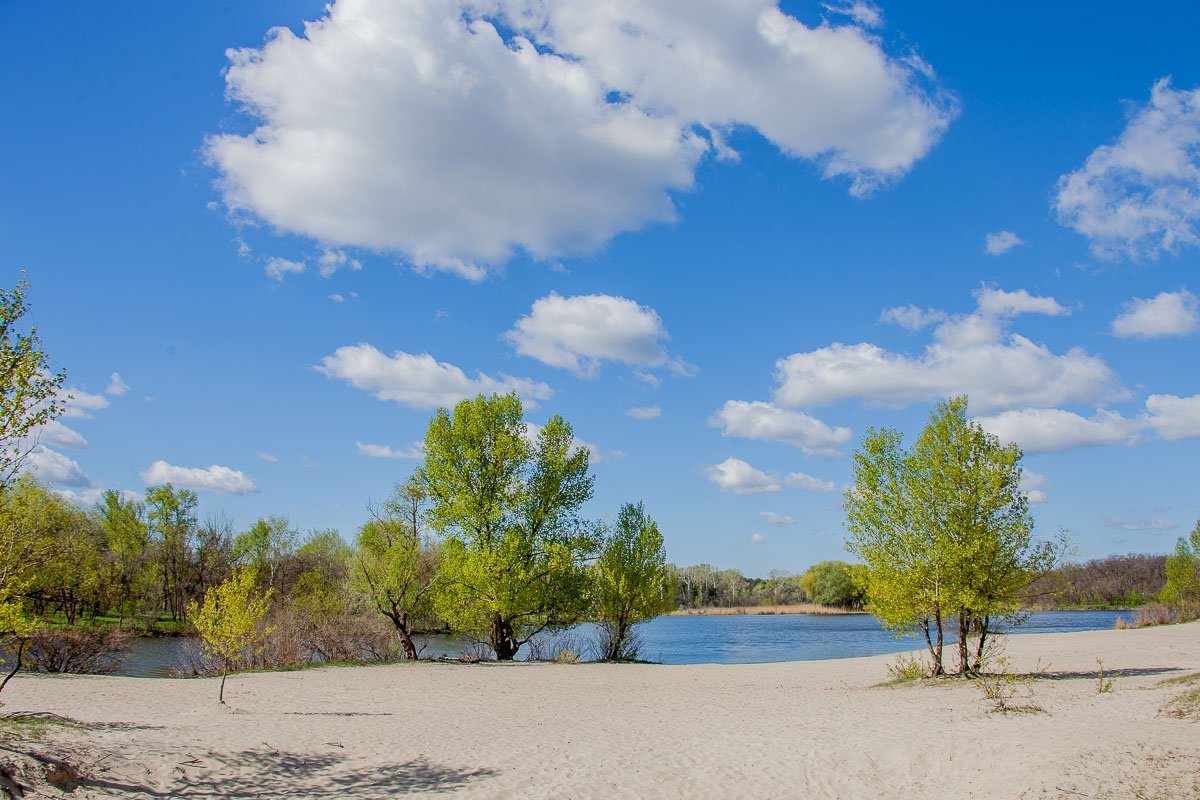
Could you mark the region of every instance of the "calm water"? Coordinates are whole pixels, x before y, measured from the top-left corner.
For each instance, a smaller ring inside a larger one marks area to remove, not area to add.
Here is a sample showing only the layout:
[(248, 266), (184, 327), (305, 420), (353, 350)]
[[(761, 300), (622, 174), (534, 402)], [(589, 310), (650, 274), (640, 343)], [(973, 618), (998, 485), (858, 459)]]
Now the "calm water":
[[(641, 626), (642, 658), (668, 664), (720, 663), (725, 664), (827, 659), (891, 653), (914, 649), (924, 643), (913, 639), (894, 639), (873, 616), (862, 614), (830, 615), (662, 616)], [(1024, 623), (1008, 631), (1015, 634), (1051, 632), (1067, 632), (1113, 628), (1118, 618), (1131, 619), (1127, 611), (1049, 611), (1033, 613)], [(148, 677), (165, 677), (178, 665), (187, 640), (175, 638), (140, 639), (120, 674)], [(585, 624), (556, 635), (553, 641), (543, 641), (548, 650), (563, 644), (589, 657), (595, 626)], [(470, 642), (439, 635), (428, 640), (422, 657), (456, 656), (473, 648)], [(528, 645), (517, 658), (529, 658)]]

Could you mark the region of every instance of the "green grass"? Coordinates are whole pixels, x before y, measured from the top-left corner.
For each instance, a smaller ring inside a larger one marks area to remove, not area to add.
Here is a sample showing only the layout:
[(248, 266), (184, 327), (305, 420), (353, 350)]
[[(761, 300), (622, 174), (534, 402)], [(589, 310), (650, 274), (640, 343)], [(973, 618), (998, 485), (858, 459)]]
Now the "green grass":
[(79, 727), (80, 723), (57, 715), (26, 713), (17, 713), (13, 714), (0, 715), (0, 742), (18, 741), (41, 738), (48, 729), (56, 728)]
[(1167, 678), (1159, 681), (1156, 686), (1160, 687), (1179, 685), (1189, 685), (1193, 683), (1200, 682), (1200, 672)]

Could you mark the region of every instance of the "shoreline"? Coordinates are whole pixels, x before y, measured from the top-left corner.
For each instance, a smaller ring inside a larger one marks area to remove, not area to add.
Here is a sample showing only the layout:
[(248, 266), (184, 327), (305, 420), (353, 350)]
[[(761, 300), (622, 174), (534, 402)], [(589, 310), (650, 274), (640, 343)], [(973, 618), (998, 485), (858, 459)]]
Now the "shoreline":
[[(731, 665), (554, 664), (546, 663), (468, 665), (427, 662), (230, 675), (226, 689), (227, 708), (216, 706), (217, 678), (149, 679), (90, 676), (19, 675), (4, 692), (5, 713), (53, 714), (80, 721), (83, 726), (49, 726), (25, 747), (98, 770), (83, 797), (369, 797), (452, 792), (463, 798), (639, 798), (896, 797), (1058, 798), (1076, 793), (1097, 797), (1200, 797), (1200, 780), (1189, 765), (1200, 761), (1199, 720), (1173, 718), (1163, 710), (1186, 686), (1161, 681), (1200, 672), (1200, 621), (1156, 628), (1017, 635), (1003, 640), (1012, 674), (1040, 674), (1011, 701), (1039, 708), (1029, 713), (993, 714), (978, 681), (950, 680), (885, 686), (895, 654), (830, 660)], [(1100, 670), (1114, 682), (1099, 692)]]

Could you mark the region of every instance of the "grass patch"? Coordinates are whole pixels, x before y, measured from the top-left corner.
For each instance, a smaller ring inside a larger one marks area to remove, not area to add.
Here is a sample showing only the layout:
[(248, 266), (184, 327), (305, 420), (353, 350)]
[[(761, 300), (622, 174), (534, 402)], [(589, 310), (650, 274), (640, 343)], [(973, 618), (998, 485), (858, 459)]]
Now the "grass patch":
[(1200, 687), (1183, 692), (1165, 703), (1162, 708), (1163, 713), (1169, 716), (1181, 719), (1187, 719), (1200, 720)]
[(41, 738), (49, 729), (80, 727), (80, 723), (70, 719), (51, 714), (37, 713), (0, 714), (0, 742), (8, 742)]
[(1168, 678), (1159, 681), (1155, 686), (1162, 687), (1180, 685), (1188, 685), (1200, 682), (1200, 672)]

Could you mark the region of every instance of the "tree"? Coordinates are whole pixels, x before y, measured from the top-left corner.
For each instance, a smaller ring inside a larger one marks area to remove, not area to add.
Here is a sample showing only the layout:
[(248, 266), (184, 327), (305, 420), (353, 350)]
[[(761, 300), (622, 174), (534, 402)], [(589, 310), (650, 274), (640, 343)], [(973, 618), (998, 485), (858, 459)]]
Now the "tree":
[(259, 627), (268, 610), (271, 591), (258, 593), (256, 570), (250, 566), (242, 566), (226, 581), (211, 588), (205, 593), (203, 604), (199, 606), (193, 601), (189, 604), (188, 611), (210, 657), (219, 659), (222, 671), (218, 698), (219, 704), (224, 705), (223, 693), (227, 675), (231, 667), (250, 655), (261, 653), (264, 633)]
[(254, 566), (259, 573), (266, 577), (267, 588), (278, 589), (279, 572), (283, 562), (295, 553), (299, 536), (286, 517), (275, 515), (265, 518), (259, 518), (249, 530), (237, 536), (233, 544), (233, 560)]
[(800, 585), (811, 600), (816, 604), (846, 608), (854, 608), (862, 605), (863, 598), (863, 589), (855, 581), (853, 566), (841, 561), (824, 561), (811, 566), (799, 580)]
[(400, 638), (405, 659), (417, 659), (418, 653), (413, 637), (419, 626), (428, 625), (432, 616), (433, 590), (439, 562), (439, 549), (424, 535), (420, 525), (424, 492), (419, 482), (411, 480), (398, 486), (382, 511), (360, 529), (353, 561), (352, 586), (369, 599), (371, 605), (392, 623)]
[(574, 445), (571, 427), (557, 414), (539, 429), (534, 443), (529, 442), (520, 401), (515, 394), (494, 395), (461, 401), (452, 412), (440, 408), (431, 421), (425, 440), (425, 458), (417, 477), (432, 503), (427, 518), (434, 531), (444, 535), (443, 567), (435, 597), (435, 611), (455, 629), (488, 641), (500, 660), (512, 660), (520, 648), (542, 629), (576, 623), (587, 610), (587, 562), (597, 547), (597, 536), (579, 516), (579, 508), (592, 496), (593, 480), (588, 473), (588, 450)]
[(643, 503), (626, 503), (620, 509), (615, 529), (605, 542), (602, 551), (593, 568), (593, 615), (603, 631), (601, 656), (605, 659), (632, 659), (637, 657), (636, 640), (631, 636), (634, 625), (670, 610), (674, 604), (672, 576), (667, 568), (663, 538), (654, 520), (646, 515)]
[[(1015, 444), (1005, 446), (967, 417), (967, 398), (961, 395), (937, 406), (911, 451), (905, 451), (898, 431), (869, 429), (853, 459), (854, 486), (845, 493), (847, 549), (865, 561), (867, 605), (890, 629), (923, 633), (933, 661), (933, 675), (942, 674), (943, 627), (947, 619), (954, 619), (959, 629), (959, 673), (970, 674), (978, 669), (986, 639), (997, 618), (1011, 618), (1019, 613), (1021, 594), (1033, 579), (1052, 568), (1065, 549), (1065, 541), (1036, 543), (1026, 495), (1019, 489), (1021, 451)], [(979, 635), (972, 664), (968, 636)]]
[(33, 478), (26, 475), (0, 489), (0, 532), (4, 533), (0, 553), (0, 650), (6, 651), (6, 659), (12, 659), (6, 674), (0, 681), (0, 692), (19, 671), (30, 636), (37, 627), (37, 622), (27, 611), (25, 597), (50, 549), (49, 542), (43, 534), (39, 519), (48, 490)]
[(21, 469), (26, 458), (37, 446), (39, 430), (63, 413), (65, 405), (61, 392), (66, 372), (50, 373), (49, 356), (44, 352), (35, 325), (21, 331), (22, 320), (30, 311), (26, 295), (29, 285), (22, 277), (13, 289), (0, 289), (0, 489), (6, 487)]
[(1188, 539), (1179, 538), (1174, 553), (1167, 557), (1165, 566), (1166, 574), (1166, 582), (1161, 595), (1163, 601), (1171, 604), (1200, 606), (1200, 521), (1197, 522)]
[(172, 619), (177, 620), (185, 612), (191, 551), (197, 525), (196, 510), (198, 499), (194, 492), (184, 489), (177, 490), (169, 483), (148, 487), (146, 491), (147, 519), (150, 531), (155, 540), (160, 561), (160, 573), (162, 610), (170, 614)]
[(110, 573), (109, 580), (121, 618), (136, 611), (133, 606), (136, 597), (143, 596), (148, 587), (148, 560), (149, 538), (144, 505), (135, 499), (127, 499), (115, 490), (106, 490), (97, 504), (96, 513), (99, 518), (101, 529), (106, 539)]

